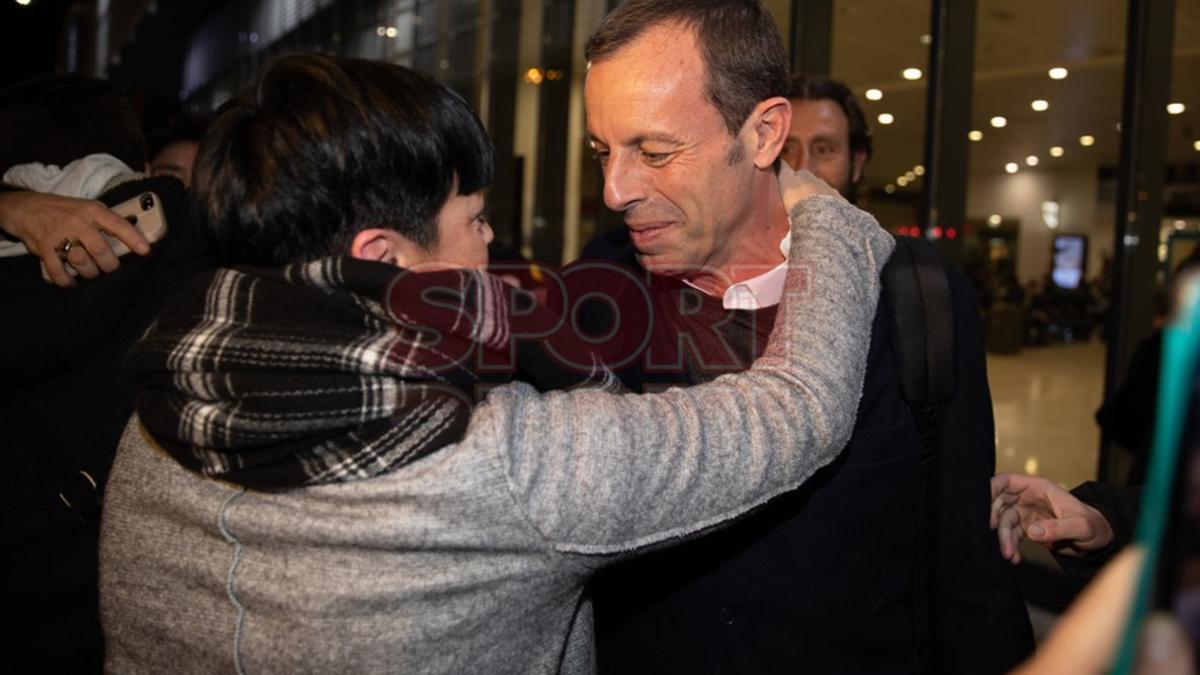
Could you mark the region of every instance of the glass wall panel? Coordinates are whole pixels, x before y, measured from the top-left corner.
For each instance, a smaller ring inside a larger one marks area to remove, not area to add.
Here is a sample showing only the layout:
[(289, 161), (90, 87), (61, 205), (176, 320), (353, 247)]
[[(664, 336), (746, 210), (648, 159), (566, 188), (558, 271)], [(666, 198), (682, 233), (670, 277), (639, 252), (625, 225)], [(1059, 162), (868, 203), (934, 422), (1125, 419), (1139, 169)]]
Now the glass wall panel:
[(1113, 250), (1116, 181), (1125, 51), (1127, 0), (979, 0), (963, 266), (976, 286), (984, 313), (997, 436), (997, 470), (1043, 475), (1070, 487), (1095, 476), (1100, 435), (1094, 416), (1102, 401), (1106, 346), (1102, 332), (1110, 293), (1107, 277)]
[(1162, 264), (1163, 281), (1169, 283), (1182, 261), (1193, 255), (1200, 256), (1200, 171), (1200, 3), (1177, 1), (1172, 63), (1168, 129), (1166, 182), (1164, 188), (1164, 216), (1160, 238), (1159, 259)]
[(931, 0), (898, 0), (884, 4), (867, 0), (834, 0), (831, 76), (849, 86), (863, 109), (872, 132), (873, 155), (866, 167), (859, 189), (860, 205), (873, 213), (883, 226), (894, 232), (916, 234), (924, 169), (921, 165), (924, 151), (926, 103)]

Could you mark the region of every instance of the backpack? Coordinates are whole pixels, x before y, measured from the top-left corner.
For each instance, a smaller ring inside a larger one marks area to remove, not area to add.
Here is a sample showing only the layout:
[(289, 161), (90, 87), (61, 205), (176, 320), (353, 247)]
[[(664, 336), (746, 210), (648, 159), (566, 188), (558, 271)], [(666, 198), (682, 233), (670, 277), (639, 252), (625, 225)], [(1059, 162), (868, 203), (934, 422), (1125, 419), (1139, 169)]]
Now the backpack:
[(916, 549), (914, 591), (915, 673), (933, 672), (932, 553), (934, 549), (934, 473), (942, 411), (956, 393), (954, 308), (945, 268), (935, 246), (928, 240), (898, 236), (894, 253), (882, 272), (883, 291), (889, 311), (893, 346), (897, 359), (902, 392), (917, 425), (920, 440), (915, 521)]

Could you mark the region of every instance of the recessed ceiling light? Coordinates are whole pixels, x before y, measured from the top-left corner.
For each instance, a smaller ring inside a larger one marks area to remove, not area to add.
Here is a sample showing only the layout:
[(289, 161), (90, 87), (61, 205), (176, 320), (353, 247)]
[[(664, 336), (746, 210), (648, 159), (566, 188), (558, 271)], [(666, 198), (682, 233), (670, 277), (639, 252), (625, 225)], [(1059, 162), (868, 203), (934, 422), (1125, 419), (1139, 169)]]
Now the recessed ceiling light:
[(874, 101), (878, 101), (882, 99), (883, 95), (882, 91), (876, 88), (872, 88), (865, 91), (865, 97), (869, 100)]
[(1095, 141), (1094, 137), (1090, 135), (1084, 135), (1079, 137), (1079, 142), (1081, 146), (1088, 147), (1094, 145)]
[(904, 177), (908, 180), (906, 181), (912, 182), (916, 180), (916, 175), (914, 171), (909, 171), (904, 174)]
[(1033, 167), (1039, 165), (1039, 158), (1035, 155), (1030, 155), (1025, 158), (1025, 162), (1027, 166)]
[(988, 216), (987, 222), (990, 227), (998, 227), (1002, 222), (1002, 216), (999, 214), (992, 214)]
[(902, 77), (907, 80), (920, 80), (923, 74), (919, 68), (911, 67), (902, 70)]
[(1195, 142), (1194, 140), (1193, 146), (1196, 151), (1200, 151), (1200, 140), (1196, 140)]
[(1049, 154), (1053, 157), (1062, 157), (1065, 153), (1064, 147), (1058, 146), (1052, 146), (1049, 150)]
[(990, 125), (996, 128), (1001, 128), (1005, 127), (1007, 123), (1007, 119), (1002, 116), (995, 116), (990, 119)]
[(1040, 112), (1047, 110), (1050, 106), (1046, 100), (1038, 99), (1037, 100), (1033, 100), (1030, 104), (1031, 109), (1035, 111)]
[(26, 6), (30, 4), (32, 0), (16, 0), (17, 4), (21, 5), (22, 6)]
[(893, 194), (894, 193), (896, 188), (895, 185), (891, 184), (887, 184), (884, 188), (885, 193), (889, 194)]
[(895, 119), (893, 115), (889, 113), (880, 113), (877, 118), (878, 122), (883, 125), (889, 125), (893, 123)]
[(1005, 171), (1010, 174), (1015, 174), (1019, 169), (1019, 165), (1015, 162), (1010, 162), (1005, 165)]
[(921, 165), (917, 165), (912, 169), (913, 173), (917, 176), (923, 176), (925, 173), (925, 168)]
[(1051, 79), (1060, 80), (1065, 79), (1068, 75), (1068, 70), (1063, 67), (1054, 67), (1048, 70), (1048, 74)]
[(968, 138), (972, 141), (980, 141), (984, 136), (982, 131), (977, 130), (973, 130), (968, 133)]
[(906, 186), (908, 182), (907, 178), (903, 176), (899, 176), (896, 181), (896, 184), (901, 187)]
[(1167, 105), (1167, 112), (1172, 115), (1176, 115), (1181, 114), (1186, 110), (1186, 106), (1182, 103), (1178, 102), (1172, 102)]
[(923, 34), (920, 38), (920, 43), (924, 45), (929, 45), (932, 41), (932, 36), (929, 34)]
[(388, 27), (386, 30), (386, 36), (389, 38), (395, 38), (398, 34), (398, 30), (394, 27)]

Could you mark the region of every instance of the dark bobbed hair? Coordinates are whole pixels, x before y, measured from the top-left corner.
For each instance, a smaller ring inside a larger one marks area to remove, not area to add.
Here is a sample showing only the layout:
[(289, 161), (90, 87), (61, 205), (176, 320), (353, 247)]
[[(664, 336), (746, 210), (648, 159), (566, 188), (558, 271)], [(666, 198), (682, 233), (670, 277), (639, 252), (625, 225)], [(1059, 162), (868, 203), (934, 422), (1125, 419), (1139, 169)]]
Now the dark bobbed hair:
[(184, 113), (174, 118), (166, 125), (148, 134), (146, 139), (147, 155), (151, 160), (160, 152), (172, 143), (187, 142), (199, 143), (212, 122), (208, 115), (197, 113)]
[(214, 122), (201, 144), (195, 167), (191, 199), (199, 222), (206, 228), (219, 255), (229, 264), (279, 265), (345, 254), (356, 234), (367, 227), (384, 227), (397, 231), (423, 247), (437, 243), (436, 217), (457, 181), (458, 194), (470, 194), (485, 188), (492, 179), (494, 151), (482, 124), (460, 96), (424, 74), (390, 63), (299, 53), (277, 59), (262, 71), (254, 95), (230, 107)]
[(118, 87), (107, 81), (70, 74), (54, 74), (35, 77), (0, 91), (0, 174), (15, 165), (35, 162), (61, 166), (91, 154), (106, 153), (115, 156), (135, 171), (143, 171), (146, 161), (146, 152), (138, 115), (129, 100)]
[(811, 101), (830, 100), (836, 103), (847, 117), (849, 130), (849, 148), (852, 155), (864, 151), (868, 160), (874, 151), (871, 130), (861, 107), (851, 90), (841, 82), (820, 76), (810, 75), (799, 75), (793, 78), (789, 99)]
[(667, 23), (675, 23), (694, 30), (706, 71), (705, 96), (719, 112), (731, 136), (735, 136), (759, 102), (775, 96), (787, 96), (790, 85), (790, 71), (787, 55), (773, 19), (759, 0), (627, 0), (606, 17), (586, 44), (585, 55), (588, 62), (599, 62), (614, 55), (642, 35), (647, 29)]

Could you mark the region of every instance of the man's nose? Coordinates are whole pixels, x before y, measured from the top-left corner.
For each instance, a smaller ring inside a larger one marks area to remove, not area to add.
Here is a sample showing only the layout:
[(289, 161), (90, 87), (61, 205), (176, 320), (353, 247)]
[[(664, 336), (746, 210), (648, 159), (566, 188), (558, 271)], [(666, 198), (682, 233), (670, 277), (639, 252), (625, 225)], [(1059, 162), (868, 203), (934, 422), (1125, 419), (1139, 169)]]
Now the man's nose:
[(604, 169), (604, 200), (607, 207), (616, 212), (624, 212), (645, 198), (645, 174), (644, 169), (633, 156), (623, 153), (612, 153)]

